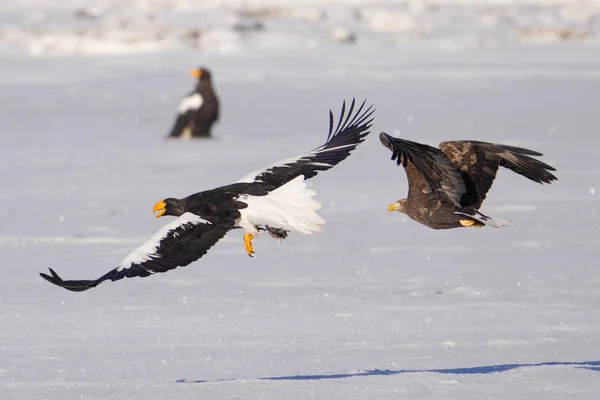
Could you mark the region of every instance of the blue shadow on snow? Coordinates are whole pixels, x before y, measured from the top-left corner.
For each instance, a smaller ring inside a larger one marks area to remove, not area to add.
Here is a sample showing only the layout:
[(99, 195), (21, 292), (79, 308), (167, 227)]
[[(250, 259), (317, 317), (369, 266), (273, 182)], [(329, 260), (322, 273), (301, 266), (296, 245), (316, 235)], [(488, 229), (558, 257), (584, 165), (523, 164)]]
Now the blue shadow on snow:
[[(573, 366), (594, 371), (600, 372), (600, 361), (584, 361), (580, 362), (546, 362), (526, 364), (504, 364), (484, 366), (460, 368), (438, 369), (426, 369), (382, 370), (378, 369), (368, 370), (351, 373), (308, 375), (297, 375), (253, 378), (259, 380), (276, 381), (289, 380), (294, 381), (334, 379), (340, 379), (356, 377), (375, 376), (383, 376), (416, 373), (430, 373), (466, 375), (473, 374), (486, 374), (502, 372), (526, 367), (563, 366)], [(211, 381), (207, 380), (190, 380), (182, 379), (175, 381), (178, 383), (204, 383), (223, 382), (240, 380), (248, 378), (233, 378), (229, 379), (220, 379)]]

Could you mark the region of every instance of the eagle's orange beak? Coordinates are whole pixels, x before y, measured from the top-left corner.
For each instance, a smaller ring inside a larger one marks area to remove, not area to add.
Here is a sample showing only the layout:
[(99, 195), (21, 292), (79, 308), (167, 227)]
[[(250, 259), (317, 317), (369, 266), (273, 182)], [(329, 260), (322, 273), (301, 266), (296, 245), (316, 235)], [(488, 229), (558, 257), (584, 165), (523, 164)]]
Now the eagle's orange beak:
[(389, 204), (387, 208), (388, 212), (394, 211), (398, 211), (399, 209), (398, 201), (393, 203)]
[(190, 71), (190, 74), (192, 77), (199, 78), (202, 76), (203, 72), (202, 70), (198, 68), (195, 68)]
[(153, 213), (155, 213), (155, 217), (158, 218), (165, 214), (166, 210), (166, 206), (165, 202), (161, 200), (161, 201), (156, 202), (153, 207)]

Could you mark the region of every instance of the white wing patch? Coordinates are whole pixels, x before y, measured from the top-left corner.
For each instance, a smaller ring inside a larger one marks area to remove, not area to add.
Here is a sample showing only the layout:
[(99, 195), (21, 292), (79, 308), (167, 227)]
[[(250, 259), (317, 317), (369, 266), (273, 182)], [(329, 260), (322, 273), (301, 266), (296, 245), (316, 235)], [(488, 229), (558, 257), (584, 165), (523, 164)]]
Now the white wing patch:
[(160, 243), (170, 232), (187, 223), (200, 224), (200, 223), (209, 224), (211, 223), (203, 219), (199, 216), (188, 212), (182, 215), (174, 221), (168, 224), (163, 227), (149, 239), (139, 247), (126, 256), (124, 260), (117, 266), (117, 271), (129, 268), (134, 264), (138, 264), (151, 259), (160, 258), (160, 255), (156, 253), (156, 252), (160, 245)]
[(190, 95), (183, 98), (179, 106), (178, 111), (181, 115), (191, 110), (197, 110), (203, 105), (203, 98), (199, 93), (195, 93)]

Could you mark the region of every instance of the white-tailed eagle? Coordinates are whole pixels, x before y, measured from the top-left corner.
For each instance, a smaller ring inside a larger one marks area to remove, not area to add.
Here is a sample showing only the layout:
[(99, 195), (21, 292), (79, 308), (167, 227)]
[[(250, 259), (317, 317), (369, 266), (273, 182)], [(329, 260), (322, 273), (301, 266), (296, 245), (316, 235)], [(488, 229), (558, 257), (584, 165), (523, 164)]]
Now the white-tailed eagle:
[(553, 167), (534, 158), (543, 155), (535, 151), (513, 146), (476, 141), (452, 141), (442, 142), (438, 148), (394, 137), (382, 132), (380, 136), (381, 144), (392, 151), (392, 159), (403, 166), (407, 176), (409, 188), (407, 198), (398, 200), (388, 206), (388, 211), (400, 211), (414, 220), (433, 229), (447, 229), (461, 227), (481, 227), (485, 225), (495, 227), (507, 226), (510, 222), (491, 218), (478, 211), (492, 185), (499, 167), (504, 167), (537, 183), (550, 183), (557, 179), (550, 171), (556, 171)]

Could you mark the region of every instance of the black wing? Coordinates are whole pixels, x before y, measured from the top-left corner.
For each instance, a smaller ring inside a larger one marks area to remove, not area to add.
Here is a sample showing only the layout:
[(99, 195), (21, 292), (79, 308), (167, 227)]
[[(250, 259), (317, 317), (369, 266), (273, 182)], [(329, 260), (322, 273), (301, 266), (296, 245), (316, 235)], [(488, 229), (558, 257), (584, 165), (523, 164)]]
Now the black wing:
[(190, 136), (194, 127), (195, 117), (204, 100), (200, 94), (194, 91), (183, 98), (180, 103), (178, 109), (178, 113), (176, 117), (175, 122), (168, 136), (170, 138), (181, 137), (185, 130), (189, 129)]
[(308, 179), (314, 177), (320, 171), (328, 170), (348, 157), (351, 152), (361, 143), (368, 134), (373, 121), (372, 115), (374, 111), (373, 106), (365, 107), (366, 100), (354, 113), (355, 103), (354, 98), (346, 116), (346, 105), (344, 101), (337, 125), (334, 131), (334, 116), (330, 110), (330, 125), (328, 137), (325, 144), (305, 154), (283, 160), (260, 170), (250, 173), (237, 182), (248, 183), (261, 182), (278, 187), (301, 175)]
[(193, 118), (193, 113), (188, 112), (186, 113), (177, 115), (175, 122), (168, 136), (170, 138), (176, 138), (181, 136), (188, 125), (189, 125)]
[(427, 145), (392, 137), (384, 132), (380, 132), (380, 141), (384, 146), (392, 151), (392, 160), (396, 160), (397, 165), (402, 164), (406, 171), (409, 182), (409, 192), (416, 196), (433, 193), (444, 200), (449, 200), (456, 206), (461, 206), (461, 198), (467, 191), (461, 174), (441, 150)]
[(210, 248), (220, 240), (235, 225), (232, 218), (217, 224), (206, 221), (194, 214), (186, 213), (174, 221), (166, 225), (147, 241), (131, 253), (114, 269), (95, 280), (64, 280), (58, 276), (54, 270), (50, 269), (50, 275), (40, 273), (41, 277), (56, 285), (75, 292), (84, 291), (94, 287), (107, 280), (115, 281), (128, 277), (146, 277), (155, 273), (162, 273), (180, 267), (186, 266), (204, 256)]
[(467, 175), (472, 182), (475, 190), (470, 201), (466, 203), (463, 200), (464, 205), (479, 209), (493, 183), (497, 171), (500, 166), (507, 168), (535, 182), (542, 183), (550, 183), (558, 178), (548, 171), (556, 171), (553, 167), (531, 156), (542, 156), (542, 154), (531, 150), (518, 147), (477, 141), (448, 141), (440, 143), (439, 148), (451, 161), (455, 167)]

